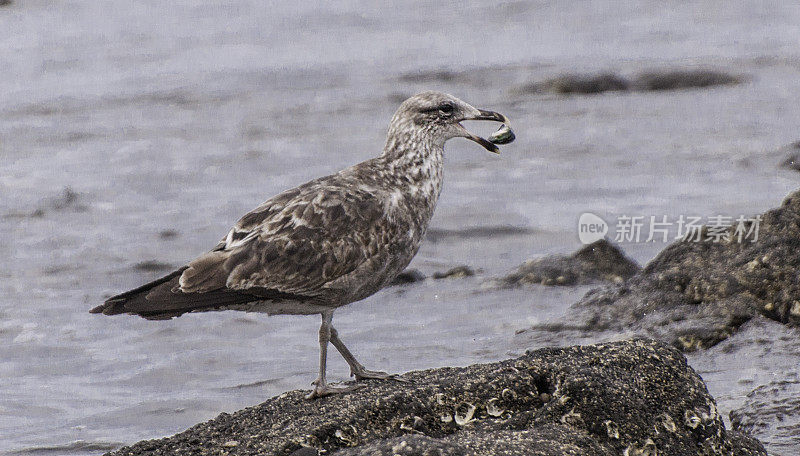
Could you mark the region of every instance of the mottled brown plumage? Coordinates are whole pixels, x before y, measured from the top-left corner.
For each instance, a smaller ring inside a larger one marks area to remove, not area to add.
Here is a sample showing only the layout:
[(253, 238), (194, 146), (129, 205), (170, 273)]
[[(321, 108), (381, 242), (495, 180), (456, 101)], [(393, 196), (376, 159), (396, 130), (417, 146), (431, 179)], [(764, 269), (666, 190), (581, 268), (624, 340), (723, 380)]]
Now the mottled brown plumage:
[(321, 366), (313, 397), (339, 391), (325, 383), (325, 361), (327, 342), (331, 341), (349, 363), (356, 378), (387, 378), (386, 374), (366, 371), (345, 347), (331, 325), (332, 313), (338, 307), (367, 297), (381, 289), (406, 267), (416, 253), (425, 234), (441, 190), (444, 142), (455, 137), (466, 137), (497, 153), (497, 148), (489, 142), (466, 131), (458, 122), (467, 119), (507, 121), (501, 114), (476, 109), (452, 96), (435, 92), (424, 92), (405, 101), (392, 118), (384, 151), (380, 156), (280, 193), (241, 218), (215, 248), (167, 276), (138, 288), (113, 297), (90, 312), (110, 315), (128, 313), (151, 319), (164, 319), (190, 312), (231, 309), (279, 314), (321, 314), (324, 320), (320, 330)]

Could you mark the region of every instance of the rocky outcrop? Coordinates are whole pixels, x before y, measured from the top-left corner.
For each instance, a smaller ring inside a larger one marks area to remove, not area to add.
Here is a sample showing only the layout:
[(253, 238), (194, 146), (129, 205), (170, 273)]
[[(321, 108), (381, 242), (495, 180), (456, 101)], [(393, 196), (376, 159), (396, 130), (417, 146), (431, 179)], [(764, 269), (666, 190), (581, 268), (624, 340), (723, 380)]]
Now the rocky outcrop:
[(728, 337), (742, 324), (758, 314), (791, 325), (800, 325), (800, 282), (796, 273), (800, 268), (800, 191), (786, 197), (781, 207), (767, 212), (760, 217), (760, 221), (745, 223), (742, 227), (750, 236), (741, 236), (735, 223), (726, 233), (728, 237), (717, 240), (710, 237), (707, 226), (698, 234), (699, 242), (692, 239), (675, 243), (666, 248), (639, 273), (624, 283), (595, 290), (587, 294), (574, 308), (577, 313), (584, 312), (587, 329), (600, 330), (626, 330), (668, 341), (685, 351), (709, 347)]
[(726, 430), (715, 404), (702, 381), (678, 350), (652, 340), (639, 339), (598, 345), (536, 350), (516, 359), (461, 368), (442, 368), (404, 374), (409, 383), (374, 381), (351, 393), (311, 401), (305, 400), (303, 391), (292, 391), (236, 413), (223, 415), (169, 438), (142, 442), (116, 451), (112, 455), (318, 455), (598, 455), (767, 455), (759, 442), (744, 434)]
[(620, 249), (606, 240), (602, 239), (587, 245), (571, 255), (553, 255), (529, 261), (522, 265), (513, 273), (491, 283), (498, 287), (506, 287), (530, 284), (553, 285), (573, 285), (593, 283), (603, 281), (619, 283), (632, 276), (641, 269), (633, 260), (626, 257)]

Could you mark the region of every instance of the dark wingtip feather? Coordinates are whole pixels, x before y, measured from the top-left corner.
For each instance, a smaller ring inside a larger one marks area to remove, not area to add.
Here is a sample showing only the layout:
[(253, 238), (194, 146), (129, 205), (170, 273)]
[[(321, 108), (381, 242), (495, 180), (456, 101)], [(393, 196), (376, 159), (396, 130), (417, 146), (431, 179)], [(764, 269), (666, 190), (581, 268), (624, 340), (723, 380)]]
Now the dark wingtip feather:
[(100, 313), (104, 315), (130, 314), (139, 316), (149, 320), (165, 320), (190, 312), (217, 310), (237, 306), (245, 305), (253, 302), (274, 299), (304, 301), (311, 298), (265, 289), (251, 289), (247, 291), (241, 291), (222, 288), (205, 292), (195, 292), (185, 293), (180, 290), (178, 283), (180, 275), (185, 268), (149, 283), (127, 292), (111, 297), (102, 304), (91, 309), (90, 313)]
[(89, 310), (89, 313), (95, 314), (103, 312), (106, 306), (106, 304), (102, 304), (102, 305), (97, 306)]
[(143, 292), (148, 291), (159, 285), (167, 282), (179, 276), (187, 267), (182, 268), (156, 280), (145, 284), (139, 287), (117, 295), (110, 297), (102, 304), (91, 309), (89, 312), (93, 314), (114, 315), (126, 313), (130, 313), (137, 314), (134, 312), (129, 312), (125, 307), (125, 303)]
[(125, 313), (124, 305), (125, 299), (117, 299), (111, 298), (100, 305), (93, 308), (89, 310), (89, 313), (95, 314), (114, 315), (118, 314)]

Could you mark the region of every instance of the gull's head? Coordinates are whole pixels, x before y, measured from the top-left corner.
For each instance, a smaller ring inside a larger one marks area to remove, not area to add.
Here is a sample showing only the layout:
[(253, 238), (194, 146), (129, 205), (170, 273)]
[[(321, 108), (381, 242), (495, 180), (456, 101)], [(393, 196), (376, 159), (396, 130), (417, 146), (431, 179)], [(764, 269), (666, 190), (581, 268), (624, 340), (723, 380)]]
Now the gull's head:
[[(410, 135), (417, 138), (426, 138), (436, 145), (443, 146), (445, 141), (458, 137), (463, 137), (476, 142), (491, 152), (499, 153), (497, 146), (488, 140), (469, 132), (460, 122), (467, 120), (489, 120), (508, 124), (508, 120), (504, 115), (491, 111), (478, 109), (451, 95), (433, 91), (428, 91), (414, 95), (403, 102), (393, 116), (389, 130), (390, 137), (394, 135)], [(513, 141), (513, 134), (507, 129), (512, 138), (495, 141), (500, 144)]]

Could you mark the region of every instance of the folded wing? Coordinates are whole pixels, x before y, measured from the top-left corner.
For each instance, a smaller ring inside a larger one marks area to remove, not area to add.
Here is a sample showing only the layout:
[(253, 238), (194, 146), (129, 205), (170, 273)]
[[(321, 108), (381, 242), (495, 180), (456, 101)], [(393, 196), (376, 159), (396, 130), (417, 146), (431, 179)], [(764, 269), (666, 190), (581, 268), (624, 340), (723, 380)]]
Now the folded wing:
[(383, 207), (376, 196), (365, 190), (352, 190), (352, 186), (338, 185), (334, 174), (277, 195), (242, 217), (215, 249), (197, 258), (184, 267), (166, 276), (138, 288), (111, 298), (90, 312), (109, 314), (129, 313), (155, 319), (170, 318), (186, 312), (235, 308), (257, 301), (291, 300), (324, 303), (334, 301), (341, 291), (326, 286), (355, 270), (366, 261), (382, 253), (381, 241), (387, 236)]

